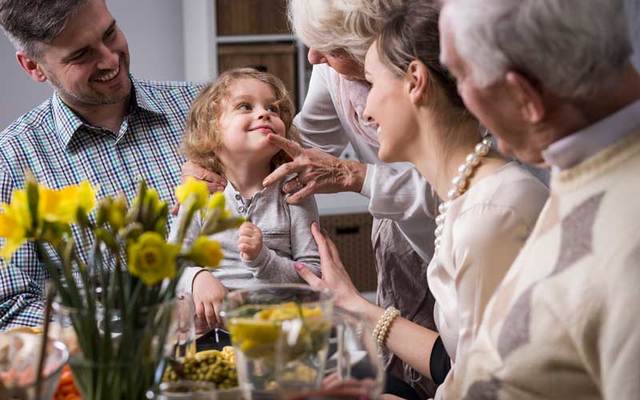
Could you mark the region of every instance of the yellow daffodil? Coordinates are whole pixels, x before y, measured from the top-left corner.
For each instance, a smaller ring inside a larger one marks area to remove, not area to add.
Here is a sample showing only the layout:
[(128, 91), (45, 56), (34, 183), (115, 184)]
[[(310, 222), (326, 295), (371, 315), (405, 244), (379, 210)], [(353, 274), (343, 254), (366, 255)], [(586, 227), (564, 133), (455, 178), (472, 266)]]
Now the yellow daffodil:
[[(7, 261), (9, 261), (14, 252), (27, 240), (25, 228), (19, 224), (15, 217), (10, 213), (4, 212), (0, 214), (0, 237), (4, 238), (4, 245), (0, 249), (0, 256)], [(7, 210), (7, 206), (5, 204), (2, 209)]]
[(96, 221), (98, 225), (109, 223), (116, 232), (125, 225), (127, 213), (127, 202), (123, 195), (116, 198), (107, 197), (102, 199), (99, 203), (96, 217)]
[(224, 209), (225, 205), (225, 200), (224, 193), (222, 192), (217, 192), (210, 196), (207, 206), (207, 208), (212, 209)]
[(272, 321), (268, 321), (250, 318), (231, 318), (227, 323), (227, 327), (234, 343), (247, 357), (252, 358), (270, 357), (274, 355), (276, 343), (281, 333), (280, 323)]
[(128, 252), (129, 270), (131, 274), (141, 279), (146, 285), (151, 286), (156, 284), (166, 278), (174, 278), (176, 275), (176, 258), (180, 250), (178, 245), (166, 243), (163, 237), (159, 234), (155, 232), (145, 232), (139, 237), (137, 241), (129, 246)]
[(0, 237), (4, 238), (4, 244), (0, 250), (0, 256), (8, 261), (16, 250), (29, 239), (33, 227), (31, 214), (29, 208), (28, 196), (24, 189), (18, 189), (13, 192), (10, 204), (2, 204), (0, 214)]
[(88, 181), (84, 181), (76, 186), (77, 204), (78, 208), (87, 213), (91, 212), (94, 208), (96, 204), (96, 189)]
[(3, 206), (7, 214), (11, 215), (16, 224), (27, 232), (32, 229), (33, 221), (29, 207), (29, 203), (27, 194), (25, 190), (16, 190), (12, 193), (11, 204)]
[(70, 224), (77, 221), (77, 217), (79, 212), (86, 214), (92, 211), (96, 203), (96, 197), (95, 190), (88, 181), (84, 181), (78, 185), (68, 186), (58, 190), (49, 189), (43, 186), (39, 186), (39, 202), (38, 211), (40, 218), (48, 222), (56, 222)]
[(205, 206), (209, 193), (207, 185), (203, 182), (195, 179), (191, 177), (188, 177), (183, 184), (178, 186), (175, 192), (177, 200), (182, 204), (186, 203), (186, 202), (192, 195), (195, 207), (199, 209)]
[(223, 256), (220, 243), (216, 240), (212, 240), (205, 236), (199, 236), (193, 243), (191, 247), (189, 256), (195, 263), (201, 266), (212, 267), (218, 266)]
[(153, 217), (161, 210), (165, 203), (161, 200), (156, 190), (152, 188), (148, 188), (145, 192), (144, 202), (146, 209), (150, 212)]

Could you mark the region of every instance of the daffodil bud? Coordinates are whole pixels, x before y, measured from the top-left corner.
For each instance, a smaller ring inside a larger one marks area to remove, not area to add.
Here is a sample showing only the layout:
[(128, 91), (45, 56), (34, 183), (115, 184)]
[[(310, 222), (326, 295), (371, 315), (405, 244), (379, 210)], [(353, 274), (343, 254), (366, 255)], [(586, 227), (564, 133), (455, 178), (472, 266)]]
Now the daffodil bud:
[(112, 202), (113, 202), (112, 198), (107, 197), (107, 198), (101, 200), (98, 204), (96, 215), (96, 225), (101, 226), (109, 222), (109, 217), (110, 209), (112, 206)]
[(96, 239), (106, 244), (108, 248), (112, 249), (113, 250), (118, 248), (118, 246), (117, 242), (112, 233), (103, 228), (96, 228), (95, 233)]
[(188, 258), (198, 265), (208, 267), (216, 267), (222, 259), (223, 255), (220, 243), (216, 240), (212, 240), (205, 236), (199, 236), (193, 243), (188, 253)]
[(209, 201), (207, 207), (209, 209), (224, 209), (225, 205), (225, 200), (224, 193), (222, 192), (217, 192), (210, 196)]
[(187, 177), (184, 183), (176, 188), (175, 192), (178, 202), (182, 204), (186, 203), (189, 198), (193, 198), (196, 209), (200, 209), (205, 206), (209, 193), (207, 185), (203, 182), (195, 179), (192, 177)]
[(126, 221), (127, 205), (126, 200), (123, 196), (119, 196), (112, 201), (108, 211), (108, 221), (114, 230), (118, 230), (125, 225)]

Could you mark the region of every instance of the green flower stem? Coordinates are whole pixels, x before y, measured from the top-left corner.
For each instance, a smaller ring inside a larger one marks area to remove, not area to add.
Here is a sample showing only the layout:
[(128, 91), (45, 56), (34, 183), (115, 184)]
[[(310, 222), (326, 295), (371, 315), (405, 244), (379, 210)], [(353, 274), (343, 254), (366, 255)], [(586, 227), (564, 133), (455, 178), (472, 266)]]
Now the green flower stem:
[(45, 309), (42, 342), (38, 359), (36, 378), (35, 396), (37, 399), (41, 397), (42, 384), (43, 378), (42, 374), (43, 372), (45, 356), (47, 348), (48, 334), (50, 325), (51, 311), (53, 299), (55, 295), (55, 287), (51, 284), (47, 284), (46, 287)]

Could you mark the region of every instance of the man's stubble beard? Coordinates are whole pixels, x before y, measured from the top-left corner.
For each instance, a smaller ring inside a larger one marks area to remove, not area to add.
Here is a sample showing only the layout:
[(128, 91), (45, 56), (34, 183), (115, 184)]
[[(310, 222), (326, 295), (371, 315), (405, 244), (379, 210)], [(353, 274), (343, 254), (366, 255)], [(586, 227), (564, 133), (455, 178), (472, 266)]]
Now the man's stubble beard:
[(50, 84), (59, 94), (62, 98), (72, 102), (75, 104), (90, 106), (110, 105), (119, 103), (129, 98), (131, 86), (126, 94), (111, 95), (106, 95), (95, 92), (92, 94), (77, 94), (67, 90), (63, 86), (53, 75), (47, 76)]

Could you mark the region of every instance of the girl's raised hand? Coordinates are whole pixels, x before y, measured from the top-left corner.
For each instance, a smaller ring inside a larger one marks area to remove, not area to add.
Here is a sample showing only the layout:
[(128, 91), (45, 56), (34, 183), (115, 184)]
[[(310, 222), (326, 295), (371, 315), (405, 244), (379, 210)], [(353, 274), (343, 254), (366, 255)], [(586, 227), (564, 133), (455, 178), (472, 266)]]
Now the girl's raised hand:
[(257, 258), (263, 246), (262, 232), (256, 225), (250, 222), (244, 222), (239, 228), (238, 246), (241, 258), (246, 261), (251, 261)]

